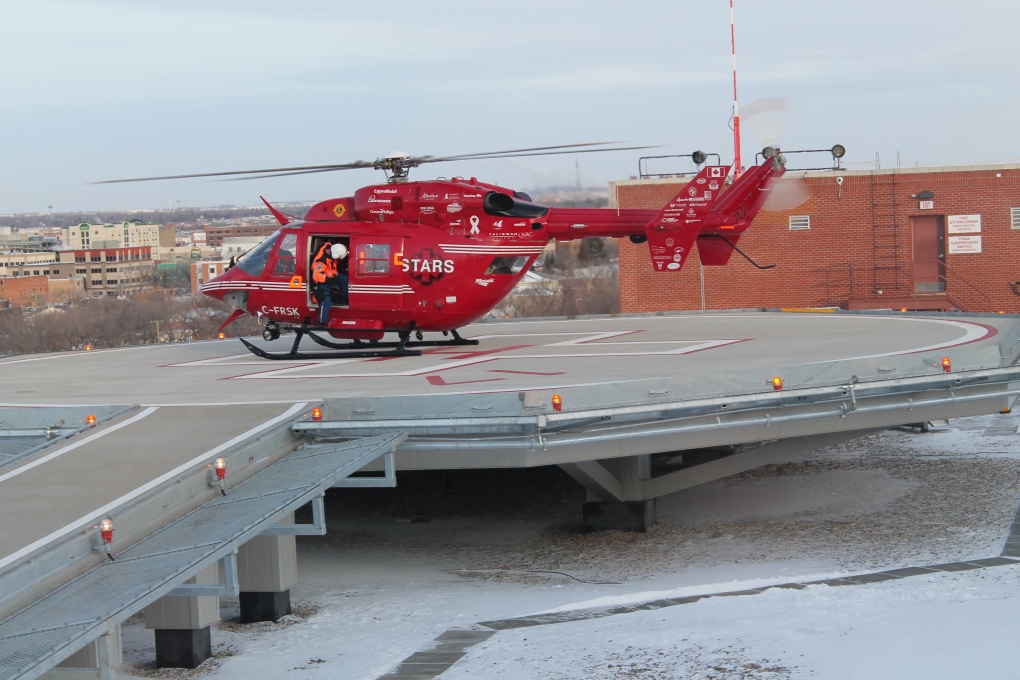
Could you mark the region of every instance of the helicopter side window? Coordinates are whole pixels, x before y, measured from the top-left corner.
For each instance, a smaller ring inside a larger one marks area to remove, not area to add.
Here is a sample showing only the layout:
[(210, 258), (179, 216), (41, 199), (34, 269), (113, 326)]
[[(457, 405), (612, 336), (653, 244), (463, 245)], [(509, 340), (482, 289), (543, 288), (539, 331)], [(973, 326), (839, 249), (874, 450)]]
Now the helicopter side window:
[(528, 260), (528, 256), (507, 257), (509, 256), (496, 256), (485, 272), (485, 274), (518, 274), (525, 266)]
[(273, 274), (280, 276), (292, 276), (296, 271), (296, 259), (295, 254), (297, 246), (297, 234), (293, 233), (287, 233), (283, 238), (278, 249), (276, 262)]
[(269, 255), (279, 238), (279, 232), (276, 232), (258, 245), (241, 256), (236, 265), (251, 276), (261, 276), (266, 266)]
[(383, 275), (389, 272), (390, 256), (390, 246), (387, 244), (363, 244), (358, 247), (357, 252), (357, 274), (360, 276)]

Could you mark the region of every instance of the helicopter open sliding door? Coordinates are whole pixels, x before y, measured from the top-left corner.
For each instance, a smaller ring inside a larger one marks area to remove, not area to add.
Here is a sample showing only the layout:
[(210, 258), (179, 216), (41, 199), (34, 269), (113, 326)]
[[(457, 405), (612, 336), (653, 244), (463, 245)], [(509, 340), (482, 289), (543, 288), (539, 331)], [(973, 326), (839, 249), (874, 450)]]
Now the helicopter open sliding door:
[(351, 309), (392, 310), (402, 310), (404, 295), (414, 292), (404, 283), (402, 257), (403, 253), (403, 237), (365, 235), (352, 236), (349, 269), (349, 303)]

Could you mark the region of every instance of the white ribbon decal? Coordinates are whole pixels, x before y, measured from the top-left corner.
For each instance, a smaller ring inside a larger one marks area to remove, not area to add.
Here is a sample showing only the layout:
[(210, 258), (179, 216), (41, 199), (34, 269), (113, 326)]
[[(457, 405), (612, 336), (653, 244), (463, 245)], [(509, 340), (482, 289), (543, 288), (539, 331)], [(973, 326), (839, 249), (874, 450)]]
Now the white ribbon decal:
[(477, 215), (473, 215), (468, 219), (471, 225), (470, 234), (472, 235), (480, 233), (479, 226), (480, 219)]

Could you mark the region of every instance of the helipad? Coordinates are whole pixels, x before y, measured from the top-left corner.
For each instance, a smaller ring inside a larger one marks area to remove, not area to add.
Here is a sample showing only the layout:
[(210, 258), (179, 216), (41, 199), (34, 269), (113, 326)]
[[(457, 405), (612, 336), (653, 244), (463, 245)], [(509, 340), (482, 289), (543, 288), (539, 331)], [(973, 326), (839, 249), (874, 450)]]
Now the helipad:
[[(439, 394), (533, 390), (678, 376), (708, 375), (744, 369), (771, 371), (773, 367), (942, 353), (965, 346), (996, 347), (1020, 326), (1013, 317), (921, 317), (898, 315), (738, 313), (724, 314), (626, 317), (484, 323), (465, 328), (464, 335), (482, 341), (474, 347), (426, 349), (421, 357), (316, 361), (267, 361), (251, 355), (235, 340), (94, 350), (0, 359), (0, 378), (4, 386), (0, 401), (8, 406), (121, 404), (158, 405), (229, 404), (308, 401), (332, 397)], [(289, 335), (273, 343), (256, 342), (264, 347), (289, 347)]]
[[(559, 466), (589, 491), (582, 513), (585, 530), (644, 529), (655, 522), (655, 498), (895, 425), (1008, 410), (1020, 390), (1020, 319), (1013, 316), (731, 312), (479, 323), (462, 330), (479, 345), (426, 348), (420, 357), (277, 361), (256, 358), (234, 339), (0, 358), (0, 433), (8, 442), (0, 461), (0, 512), (12, 528), (0, 538), (0, 678), (35, 677), (62, 661), (113, 668), (119, 623), (147, 606), (147, 625), (157, 630), (157, 654), (177, 650), (185, 634), (187, 654), (197, 654), (217, 610), (201, 603), (227, 593), (250, 594), (249, 611), (277, 615), (296, 573), (293, 535), (324, 532), (321, 497), (329, 486), (393, 486), (403, 469)], [(720, 457), (692, 466), (652, 465), (652, 455), (715, 447)], [(99, 543), (97, 526), (105, 517), (117, 526), (113, 547)], [(313, 524), (292, 524), (288, 513), (311, 501)], [(286, 352), (292, 339), (284, 335), (271, 350)], [(190, 612), (185, 623), (168, 618), (170, 610)], [(88, 603), (88, 622), (81, 619), (81, 602)]]

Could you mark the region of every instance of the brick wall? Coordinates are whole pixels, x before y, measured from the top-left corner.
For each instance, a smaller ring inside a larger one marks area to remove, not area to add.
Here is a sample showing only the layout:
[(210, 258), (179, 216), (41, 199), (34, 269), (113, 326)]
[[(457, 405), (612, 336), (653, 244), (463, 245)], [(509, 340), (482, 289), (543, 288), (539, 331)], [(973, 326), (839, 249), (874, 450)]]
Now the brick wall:
[[(1011, 229), (1011, 208), (1020, 208), (1020, 166), (1005, 166), (992, 168), (840, 173), (844, 183), (837, 185), (834, 173), (790, 173), (778, 182), (769, 201), (737, 245), (760, 264), (777, 264), (775, 269), (759, 271), (735, 252), (726, 267), (704, 267), (705, 308), (838, 306), (845, 308), (853, 301), (868, 307), (899, 306), (904, 297), (922, 301), (942, 297), (968, 311), (1020, 313), (1020, 297), (1014, 294), (1008, 282), (1020, 280), (1020, 229)], [(698, 262), (694, 257), (679, 274), (652, 272), (647, 244), (636, 245), (624, 240), (620, 244), (622, 312), (640, 312), (700, 309), (702, 289)], [(945, 216), (946, 257), (945, 294), (916, 294), (914, 289), (912, 217)], [(661, 208), (678, 190), (684, 180), (669, 182), (620, 182), (616, 188), (619, 205), (626, 208)], [(982, 253), (948, 253), (948, 215), (981, 214)], [(808, 215), (811, 219), (810, 231), (790, 231), (790, 215)], [(921, 210), (914, 194), (932, 191), (935, 209)]]
[(49, 294), (49, 281), (47, 276), (0, 277), (0, 299), (10, 300), (13, 305), (30, 306), (43, 303)]

